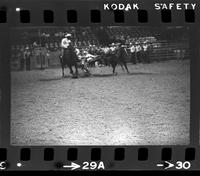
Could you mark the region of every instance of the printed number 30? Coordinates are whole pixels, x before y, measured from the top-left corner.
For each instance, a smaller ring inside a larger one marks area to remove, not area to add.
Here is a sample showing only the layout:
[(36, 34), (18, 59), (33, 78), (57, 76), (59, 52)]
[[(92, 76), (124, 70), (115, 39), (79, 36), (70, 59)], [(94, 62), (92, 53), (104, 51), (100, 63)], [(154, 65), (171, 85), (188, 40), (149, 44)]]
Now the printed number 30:
[(187, 161), (183, 162), (181, 161), (177, 161), (176, 164), (177, 164), (176, 169), (189, 169), (191, 167), (191, 163)]

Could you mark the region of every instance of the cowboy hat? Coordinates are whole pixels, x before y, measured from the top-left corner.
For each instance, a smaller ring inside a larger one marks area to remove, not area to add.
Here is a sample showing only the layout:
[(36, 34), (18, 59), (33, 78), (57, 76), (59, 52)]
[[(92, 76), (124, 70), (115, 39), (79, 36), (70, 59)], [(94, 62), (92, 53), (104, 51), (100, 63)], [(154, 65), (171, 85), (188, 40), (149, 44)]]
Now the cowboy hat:
[(73, 36), (69, 33), (65, 34), (65, 37), (69, 37)]

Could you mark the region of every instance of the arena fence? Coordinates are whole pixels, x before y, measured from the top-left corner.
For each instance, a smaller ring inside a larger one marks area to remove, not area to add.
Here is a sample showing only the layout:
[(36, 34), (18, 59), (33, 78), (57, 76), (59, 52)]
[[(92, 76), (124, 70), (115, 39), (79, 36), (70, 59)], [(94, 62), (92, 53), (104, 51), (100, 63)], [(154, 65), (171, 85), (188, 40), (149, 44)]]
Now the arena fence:
[(150, 53), (150, 59), (153, 61), (161, 61), (177, 59), (188, 59), (190, 51), (189, 45), (187, 40), (175, 42), (176, 41), (170, 41), (162, 40), (164, 41), (159, 41), (153, 45), (156, 45)]
[[(157, 61), (162, 61), (178, 59), (179, 60), (184, 59), (188, 59), (189, 55), (189, 49), (190, 51), (189, 45), (187, 40), (175, 41), (159, 40), (161, 41), (154, 42), (150, 51), (149, 52), (150, 62)], [(31, 56), (30, 61), (30, 70), (34, 69), (38, 69), (51, 68), (58, 67), (60, 66), (59, 55), (59, 51), (48, 51), (47, 55), (47, 50), (44, 48), (42, 53), (38, 55)], [(27, 67), (26, 60), (24, 60), (24, 65), (23, 67), (21, 66), (22, 62), (21, 63), (23, 55), (21, 55), (16, 58), (12, 58), (11, 61), (11, 70), (14, 71), (19, 71), (19, 70), (23, 71), (27, 70)], [(131, 61), (130, 57), (131, 53), (128, 49), (128, 57), (127, 62)]]

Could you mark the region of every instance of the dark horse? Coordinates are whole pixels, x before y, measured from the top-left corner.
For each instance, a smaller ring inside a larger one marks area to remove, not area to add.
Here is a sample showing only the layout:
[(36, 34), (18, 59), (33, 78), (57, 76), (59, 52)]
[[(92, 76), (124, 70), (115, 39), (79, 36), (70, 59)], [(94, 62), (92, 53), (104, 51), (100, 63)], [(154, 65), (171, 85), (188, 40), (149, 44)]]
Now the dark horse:
[(127, 55), (125, 49), (122, 47), (120, 47), (120, 48), (115, 51), (116, 52), (109, 53), (103, 56), (102, 56), (100, 60), (104, 62), (106, 66), (107, 65), (108, 65), (112, 66), (113, 70), (113, 74), (118, 74), (115, 71), (117, 64), (119, 64), (124, 72), (124, 67), (126, 70), (128, 74), (129, 72), (126, 62)]
[(127, 57), (128, 57), (126, 52), (124, 48), (122, 47), (120, 47), (118, 51), (117, 49), (117, 53), (112, 56), (110, 60), (110, 63), (113, 69), (113, 74), (117, 73), (115, 71), (115, 67), (116, 69), (117, 64), (120, 64), (121, 67), (124, 72), (124, 67), (126, 70), (128, 74), (129, 72), (126, 62)]
[[(78, 76), (78, 67), (77, 63), (78, 59), (74, 49), (72, 45), (69, 45), (67, 49), (64, 49), (64, 52), (62, 57), (60, 57), (60, 62), (62, 70), (62, 77), (66, 76), (64, 74), (64, 68), (67, 66), (70, 70), (71, 75), (72, 73), (73, 78), (77, 78)], [(72, 67), (74, 66), (76, 71), (74, 75), (74, 73)]]

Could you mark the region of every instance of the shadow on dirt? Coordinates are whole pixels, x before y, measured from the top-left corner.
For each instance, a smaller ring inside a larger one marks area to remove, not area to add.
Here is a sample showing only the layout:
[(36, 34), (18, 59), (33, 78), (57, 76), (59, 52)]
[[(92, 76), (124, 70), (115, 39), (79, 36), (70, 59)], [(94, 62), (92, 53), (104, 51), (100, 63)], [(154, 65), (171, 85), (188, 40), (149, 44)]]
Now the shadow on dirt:
[(73, 77), (69, 75), (68, 77), (68, 75), (63, 78), (63, 77), (52, 78), (49, 78), (39, 79), (39, 81), (46, 82), (50, 81), (54, 81), (61, 80), (67, 78), (71, 78)]
[(157, 73), (153, 73), (145, 72), (136, 72), (132, 73), (126, 74), (131, 76), (134, 75), (132, 76), (137, 75), (148, 75), (146, 76), (151, 75), (157, 75)]
[[(125, 73), (121, 74), (89, 74), (91, 75), (87, 74), (79, 74), (78, 78), (103, 78), (106, 77), (104, 78), (109, 77), (124, 76), (128, 76), (143, 75), (155, 75), (158, 73), (154, 73), (140, 72), (135, 72), (133, 73), (128, 73), (130, 74)], [(40, 79), (39, 81), (45, 82), (52, 81), (64, 80), (65, 78), (76, 79), (78, 79), (75, 77), (70, 76), (72, 75), (68, 75), (63, 78), (61, 77), (54, 78), (50, 78)]]
[(127, 73), (129, 74), (125, 73), (121, 74), (122, 73), (114, 74), (93, 74), (90, 76), (95, 77), (106, 77), (121, 76), (128, 76), (143, 75), (154, 75), (157, 73), (151, 73), (139, 72), (136, 72), (132, 73)]

